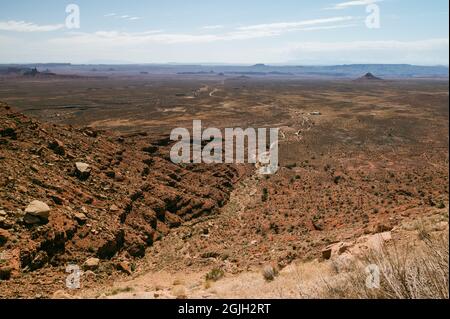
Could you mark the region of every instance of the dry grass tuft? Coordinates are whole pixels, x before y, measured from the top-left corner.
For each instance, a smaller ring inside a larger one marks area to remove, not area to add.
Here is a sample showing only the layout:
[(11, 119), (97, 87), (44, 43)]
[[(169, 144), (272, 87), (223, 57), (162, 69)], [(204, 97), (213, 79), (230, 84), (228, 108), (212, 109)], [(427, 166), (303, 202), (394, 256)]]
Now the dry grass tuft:
[(211, 281), (215, 282), (223, 278), (225, 274), (223, 270), (220, 268), (216, 268), (218, 267), (214, 268), (209, 272), (206, 275), (206, 281)]
[[(385, 246), (377, 251), (371, 251), (364, 259), (354, 263), (355, 270), (333, 278), (333, 280), (324, 280), (322, 287), (317, 289), (320, 298), (383, 299), (449, 299), (449, 253), (448, 234), (439, 236), (420, 236), (424, 239), (415, 247), (408, 246), (402, 247), (393, 246), (389, 248)], [(371, 280), (371, 270), (376, 272), (377, 268), (379, 272), (379, 280)]]
[(273, 266), (269, 265), (270, 266), (265, 266), (262, 271), (263, 276), (265, 280), (269, 282), (274, 280), (276, 276), (278, 276), (279, 273), (277, 268)]

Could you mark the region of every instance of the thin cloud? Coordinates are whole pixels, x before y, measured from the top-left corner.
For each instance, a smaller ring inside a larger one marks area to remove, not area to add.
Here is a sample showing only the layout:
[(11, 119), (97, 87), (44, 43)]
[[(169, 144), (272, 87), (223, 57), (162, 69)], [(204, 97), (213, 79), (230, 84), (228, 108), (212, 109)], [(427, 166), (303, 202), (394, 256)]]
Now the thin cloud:
[(92, 33), (82, 33), (84, 32), (71, 33), (72, 37), (66, 37), (51, 40), (61, 44), (68, 42), (72, 43), (93, 44), (97, 44), (102, 43), (106, 46), (110, 45), (114, 46), (118, 44), (132, 44), (136, 45), (149, 43), (172, 44), (199, 43), (210, 43), (222, 41), (231, 41), (246, 40), (269, 37), (280, 36), (285, 32), (298, 31), (304, 31), (327, 30), (353, 27), (358, 25), (353, 23), (341, 24), (328, 24), (332, 21), (338, 22), (355, 20), (348, 18), (337, 18), (335, 19), (313, 20), (295, 23), (295, 25), (289, 23), (289, 27), (280, 27), (280, 25), (268, 27), (251, 26), (238, 28), (230, 32), (220, 34), (214, 34), (210, 33), (206, 34), (170, 33), (166, 33), (160, 30), (154, 30), (143, 32), (100, 31)]
[(142, 19), (141, 17), (136, 16), (124, 15), (120, 15), (116, 13), (107, 13), (109, 14), (105, 14), (104, 17), (114, 17), (118, 19), (121, 19), (130, 21), (134, 21)]
[(330, 30), (348, 28), (356, 27), (359, 25), (355, 23), (353, 23), (351, 24), (334, 25), (328, 26), (322, 26), (312, 27), (302, 28), (301, 31), (311, 31), (326, 30)]
[[(84, 40), (91, 38), (101, 37), (97, 40), (104, 40), (103, 35), (108, 34), (117, 37), (116, 41), (130, 41), (139, 43), (146, 42), (154, 42), (171, 44), (178, 43), (198, 43), (239, 40), (245, 40), (279, 36), (287, 32), (300, 31), (328, 30), (335, 29), (352, 27), (356, 25), (348, 22), (356, 22), (359, 18), (348, 16), (338, 17), (298, 21), (294, 22), (283, 22), (243, 26), (236, 28), (230, 32), (201, 34), (169, 33), (149, 34), (145, 32), (137, 32), (133, 33), (123, 32), (107, 32), (85, 33), (82, 35)], [(201, 27), (202, 30), (219, 30), (225, 27), (222, 25), (209, 25)], [(141, 18), (126, 15), (116, 17), (128, 20), (137, 20)], [(348, 24), (339, 24), (345, 22)]]
[(209, 25), (201, 27), (201, 29), (208, 30), (213, 30), (222, 29), (225, 27), (222, 25)]
[(0, 21), (0, 31), (24, 32), (48, 32), (60, 30), (66, 27), (62, 24), (46, 25), (40, 25), (23, 21), (19, 21), (12, 20), (8, 21), (3, 21), (5, 22)]
[(355, 0), (353, 1), (342, 2), (337, 4), (336, 4), (331, 7), (325, 8), (327, 10), (340, 10), (352, 7), (362, 6), (366, 6), (372, 4), (384, 1), (382, 0)]
[(266, 24), (262, 24), (240, 27), (239, 26), (238, 30), (243, 31), (256, 31), (263, 32), (280, 33), (290, 31), (294, 31), (302, 28), (307, 27), (332, 23), (347, 22), (352, 20), (356, 20), (356, 18), (351, 16), (344, 16), (342, 17), (337, 17), (320, 19), (306, 20), (294, 22), (283, 22)]

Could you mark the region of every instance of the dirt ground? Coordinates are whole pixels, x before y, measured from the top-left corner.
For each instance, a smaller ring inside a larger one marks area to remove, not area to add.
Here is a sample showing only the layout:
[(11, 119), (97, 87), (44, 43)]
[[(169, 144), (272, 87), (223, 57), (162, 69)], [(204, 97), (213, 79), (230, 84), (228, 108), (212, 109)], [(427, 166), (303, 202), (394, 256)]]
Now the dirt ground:
[[(16, 124), (6, 113), (2, 114), (2, 126), (13, 125), (19, 133), (17, 141), (5, 135), (0, 155), (9, 166), (0, 176), (6, 181), (0, 193), (0, 209), (10, 216), (35, 199), (49, 200), (54, 196), (62, 197), (57, 212), (66, 212), (68, 206), (77, 212), (83, 204), (83, 199), (51, 188), (42, 192), (43, 185), (81, 189), (89, 198), (106, 187), (114, 189), (104, 198), (99, 197), (88, 207), (96, 213), (87, 214), (88, 224), (108, 228), (116, 219), (103, 219), (108, 207), (115, 203), (121, 211), (126, 209), (126, 199), (146, 183), (154, 187), (144, 191), (144, 199), (136, 205), (128, 223), (116, 227), (129, 232), (140, 223), (147, 223), (146, 214), (158, 216), (157, 199), (170, 197), (176, 208), (165, 206), (168, 218), (151, 227), (155, 237), (138, 256), (129, 256), (138, 241), (128, 238), (112, 257), (100, 258), (100, 266), (85, 276), (81, 291), (71, 291), (64, 288), (65, 266), (69, 260), (82, 263), (85, 258), (99, 256), (87, 241), (69, 239), (64, 250), (51, 255), (35, 269), (25, 269), (18, 260), (17, 276), (7, 281), (0, 281), (0, 296), (5, 297), (77, 296), (94, 298), (255, 297), (305, 297), (298, 293), (296, 277), (316, 282), (319, 275), (332, 276), (330, 263), (321, 261), (324, 247), (390, 231), (399, 241), (413, 235), (415, 230), (404, 230), (405, 225), (440, 216), (438, 223), (448, 223), (448, 175), (449, 110), (448, 81), (427, 80), (357, 81), (332, 81), (237, 78), (215, 79), (197, 77), (186, 79), (163, 76), (144, 80), (134, 78), (1, 81), (0, 100), (42, 123), (47, 135), (31, 133), (27, 118)], [(280, 127), (280, 169), (274, 176), (259, 176), (249, 167), (215, 165), (198, 168), (178, 168), (167, 161), (168, 145), (158, 145), (176, 127), (192, 128), (192, 121), (202, 119), (204, 127)], [(41, 144), (49, 152), (47, 144), (53, 138), (62, 140), (73, 157), (41, 154), (43, 168), (29, 174), (32, 156)], [(94, 166), (90, 184), (82, 184), (74, 178), (58, 178), (58, 169), (67, 170), (77, 160), (87, 161)], [(36, 229), (23, 226), (18, 218), (8, 230), (16, 239), (7, 250), (24, 249), (20, 242), (28, 238), (40, 238)], [(278, 280), (265, 282), (260, 270), (270, 264), (281, 270)], [(107, 172), (112, 169), (126, 177), (128, 182), (108, 181)], [(224, 277), (215, 282), (205, 282), (205, 275), (217, 268)], [(141, 162), (149, 157), (158, 164), (144, 175), (145, 165)], [(185, 207), (195, 208), (197, 198), (206, 206), (198, 214)], [(155, 155), (141, 152), (148, 145), (158, 146)], [(117, 167), (100, 167), (114, 164), (121, 149), (125, 154)], [(44, 184), (34, 183), (43, 173), (48, 176)], [(127, 262), (131, 271), (121, 271), (120, 262)], [(106, 271), (109, 262), (116, 266), (114, 271)], [(101, 138), (89, 136), (91, 131), (98, 132)], [(79, 235), (84, 231), (77, 226), (74, 232)], [(69, 224), (73, 222), (70, 212), (66, 217)]]

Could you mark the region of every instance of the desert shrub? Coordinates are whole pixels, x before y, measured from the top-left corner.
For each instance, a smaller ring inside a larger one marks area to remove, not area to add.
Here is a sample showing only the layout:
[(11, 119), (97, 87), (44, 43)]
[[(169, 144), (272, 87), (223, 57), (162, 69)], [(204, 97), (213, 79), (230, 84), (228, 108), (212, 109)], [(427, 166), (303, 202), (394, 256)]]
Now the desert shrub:
[[(400, 248), (395, 245), (391, 248), (383, 247), (376, 251), (372, 251), (361, 261), (357, 262), (353, 265), (355, 270), (332, 280), (324, 280), (322, 287), (317, 290), (322, 298), (395, 299), (449, 299), (449, 253), (448, 234), (438, 237), (426, 236), (417, 248), (405, 247)], [(380, 277), (379, 288), (370, 288), (365, 284), (368, 277), (366, 265), (375, 265), (379, 268)]]
[(269, 194), (268, 190), (267, 188), (263, 188), (262, 199), (263, 202), (266, 202), (268, 200)]
[(266, 281), (273, 281), (278, 274), (279, 274), (277, 268), (272, 266), (267, 266), (263, 268), (262, 273), (263, 276)]
[(445, 203), (442, 201), (440, 201), (437, 206), (438, 209), (442, 209), (446, 208)]
[(295, 168), (297, 165), (296, 163), (289, 163), (291, 164), (287, 164), (286, 167), (286, 168), (291, 169)]
[(416, 224), (416, 226), (415, 226), (418, 236), (419, 239), (423, 241), (426, 240), (430, 239), (430, 234), (423, 220), (419, 220)]
[(206, 281), (217, 281), (224, 277), (224, 271), (220, 268), (216, 268), (218, 267), (214, 268), (209, 272), (206, 275)]
[(106, 294), (109, 296), (113, 296), (122, 293), (127, 293), (135, 291), (133, 290), (135, 289), (129, 286), (125, 286), (127, 287), (121, 287), (115, 288)]

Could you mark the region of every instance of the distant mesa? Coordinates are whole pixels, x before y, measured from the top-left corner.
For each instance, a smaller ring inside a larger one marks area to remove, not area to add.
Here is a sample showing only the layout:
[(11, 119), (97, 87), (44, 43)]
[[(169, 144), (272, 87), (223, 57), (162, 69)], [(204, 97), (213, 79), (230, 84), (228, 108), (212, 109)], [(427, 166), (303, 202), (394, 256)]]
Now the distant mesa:
[(37, 77), (42, 78), (49, 77), (53, 77), (58, 76), (54, 73), (53, 73), (48, 69), (47, 69), (42, 72), (38, 71), (38, 69), (36, 68), (32, 68), (23, 72), (23, 76), (28, 77)]
[(382, 79), (378, 77), (377, 77), (371, 73), (369, 72), (367, 73), (363, 76), (358, 79), (358, 80), (369, 81), (382, 81)]
[(266, 65), (261, 63), (260, 63), (253, 65), (253, 67), (266, 67)]

